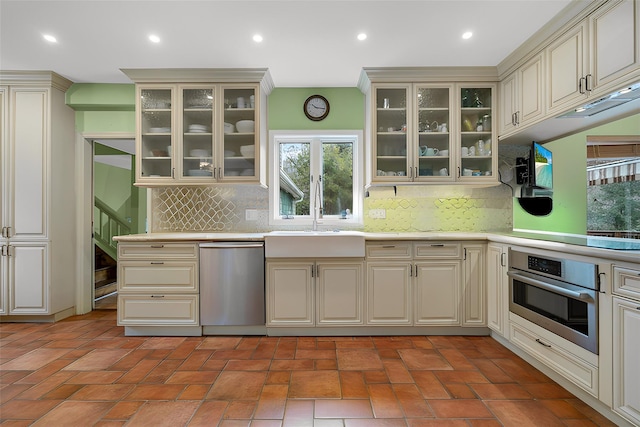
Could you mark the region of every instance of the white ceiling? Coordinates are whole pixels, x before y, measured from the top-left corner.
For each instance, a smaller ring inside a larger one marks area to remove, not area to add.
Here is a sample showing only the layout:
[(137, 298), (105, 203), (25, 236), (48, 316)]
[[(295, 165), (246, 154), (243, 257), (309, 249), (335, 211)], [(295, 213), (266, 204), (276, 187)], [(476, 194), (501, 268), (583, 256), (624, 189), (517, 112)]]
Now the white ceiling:
[[(120, 68), (196, 68), (269, 67), (275, 87), (355, 87), (363, 67), (420, 66), (495, 66), (567, 5), (571, 0), (378, 0), (283, 0), (117, 1), (0, 0), (0, 70), (52, 70), (75, 82), (130, 83)], [(46, 33), (55, 35), (58, 44), (47, 43), (41, 36)], [(152, 32), (161, 38), (160, 44), (153, 44), (147, 38)], [(265, 40), (258, 45), (251, 39), (255, 33), (261, 34)], [(475, 34), (471, 40), (462, 40), (461, 33), (471, 31)], [(367, 32), (368, 38), (362, 42), (355, 39), (359, 32)]]

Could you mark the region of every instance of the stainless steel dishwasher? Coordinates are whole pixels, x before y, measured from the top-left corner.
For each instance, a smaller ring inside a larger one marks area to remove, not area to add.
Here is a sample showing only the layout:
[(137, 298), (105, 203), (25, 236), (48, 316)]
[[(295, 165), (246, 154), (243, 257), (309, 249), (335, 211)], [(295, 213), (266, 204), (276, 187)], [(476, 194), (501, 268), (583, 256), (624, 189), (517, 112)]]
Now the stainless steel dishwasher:
[(265, 263), (263, 242), (213, 242), (200, 244), (200, 305), (201, 325), (205, 328), (209, 326), (258, 326), (265, 327), (265, 282), (264, 269)]

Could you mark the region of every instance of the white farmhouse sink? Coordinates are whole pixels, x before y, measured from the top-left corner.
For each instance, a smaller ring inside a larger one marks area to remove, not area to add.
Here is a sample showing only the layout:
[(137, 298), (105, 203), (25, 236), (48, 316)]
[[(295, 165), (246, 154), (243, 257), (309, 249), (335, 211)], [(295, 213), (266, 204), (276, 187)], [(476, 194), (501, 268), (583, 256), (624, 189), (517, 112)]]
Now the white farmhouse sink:
[(305, 258), (350, 257), (364, 257), (365, 251), (365, 241), (363, 233), (351, 231), (274, 231), (265, 235), (265, 258)]

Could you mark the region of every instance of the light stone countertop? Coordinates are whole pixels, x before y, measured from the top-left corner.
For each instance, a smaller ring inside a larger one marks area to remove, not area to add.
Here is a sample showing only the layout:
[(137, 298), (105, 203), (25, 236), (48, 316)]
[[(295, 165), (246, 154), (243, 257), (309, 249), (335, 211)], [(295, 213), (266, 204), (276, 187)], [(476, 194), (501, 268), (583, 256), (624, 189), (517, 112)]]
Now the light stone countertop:
[[(545, 233), (538, 234), (534, 233), (502, 232), (491, 233), (471, 232), (410, 232), (404, 233), (368, 232), (348, 231), (348, 235), (363, 235), (366, 241), (438, 240), (475, 241), (485, 241), (560, 252), (619, 261), (640, 263), (640, 250), (616, 250), (587, 246), (581, 242), (587, 242), (587, 236), (568, 238), (564, 235)], [(154, 233), (117, 236), (113, 239), (119, 242), (176, 242), (191, 241), (195, 242), (212, 241), (263, 241), (271, 232), (255, 233), (226, 233), (204, 232), (172, 232), (168, 233)], [(331, 231), (325, 235), (334, 235)]]

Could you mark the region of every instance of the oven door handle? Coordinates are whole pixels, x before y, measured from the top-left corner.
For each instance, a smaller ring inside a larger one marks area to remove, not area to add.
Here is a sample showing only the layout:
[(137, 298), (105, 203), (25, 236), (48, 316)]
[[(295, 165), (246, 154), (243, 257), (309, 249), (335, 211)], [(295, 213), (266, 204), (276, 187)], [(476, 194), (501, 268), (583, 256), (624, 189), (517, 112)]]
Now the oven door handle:
[(578, 292), (574, 291), (541, 281), (530, 278), (508, 270), (507, 275), (512, 278), (521, 281), (526, 284), (556, 293), (574, 299), (586, 301), (593, 301), (593, 298), (588, 293)]

